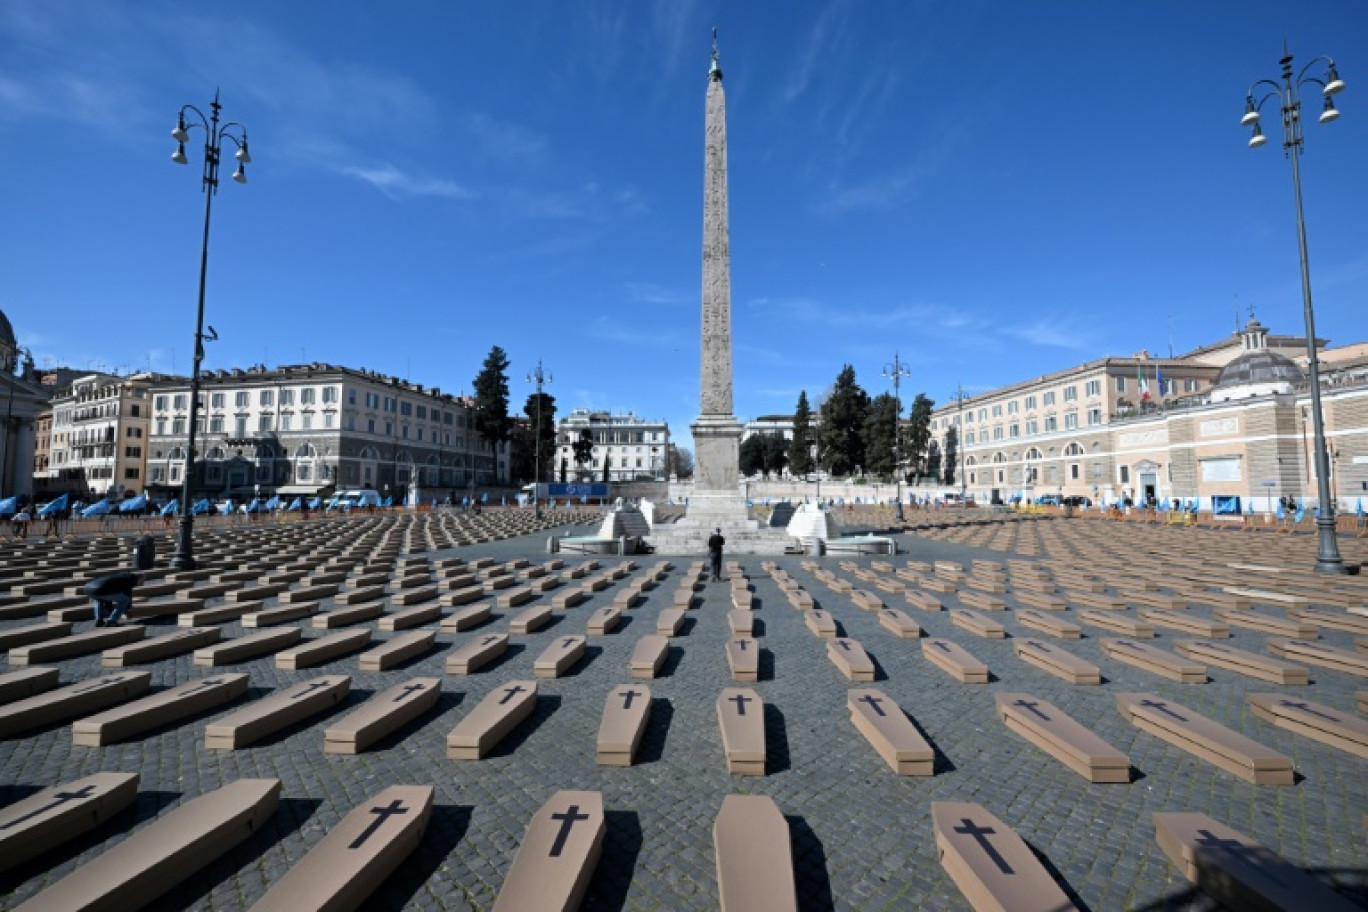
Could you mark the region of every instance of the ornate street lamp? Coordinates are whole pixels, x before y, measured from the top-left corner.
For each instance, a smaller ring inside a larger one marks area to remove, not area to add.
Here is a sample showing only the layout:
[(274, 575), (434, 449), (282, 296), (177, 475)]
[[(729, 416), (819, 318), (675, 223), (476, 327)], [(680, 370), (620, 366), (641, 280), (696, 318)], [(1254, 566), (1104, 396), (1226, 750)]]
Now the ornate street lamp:
[[(178, 145), (171, 159), (178, 164), (188, 164), (184, 146), (189, 140), (189, 130), (202, 129), (205, 133), (202, 191), (205, 195), (205, 211), (190, 392), (190, 405), (185, 474), (183, 480), (178, 544), (171, 560), (172, 567), (178, 570), (194, 570), (196, 565), (193, 553), (192, 477), (195, 458), (196, 424), (198, 419), (201, 364), (204, 356), (204, 342), (217, 340), (217, 335), (211, 327), (205, 334), (204, 307), (211, 205), (218, 188), (218, 174), (223, 140), (228, 138), (236, 147), (235, 157), (239, 165), (231, 177), (238, 183), (246, 184), (245, 165), (251, 162), (246, 126), (236, 122), (220, 123), (220, 106), (217, 90), (209, 119), (194, 105), (185, 105), (179, 110), (177, 124), (172, 134)], [(187, 124), (187, 111), (192, 114), (192, 121)]]
[(891, 365), (885, 365), (882, 376), (893, 380), (895, 390), (895, 412), (893, 424), (894, 438), (893, 448), (894, 454), (896, 485), (896, 517), (900, 522), (904, 520), (904, 516), (901, 498), (901, 467), (900, 424), (901, 416), (900, 379), (912, 375), (895, 351), (895, 357)]
[(526, 382), (536, 384), (536, 409), (533, 448), (534, 470), (534, 488), (533, 497), (535, 518), (541, 519), (541, 513), (539, 496), (540, 472), (542, 457), (540, 448), (541, 442), (541, 413), (543, 385), (553, 383), (553, 378), (549, 372), (544, 372), (540, 358), (534, 370), (527, 375)]
[[(1303, 147), (1299, 90), (1308, 83), (1320, 86), (1324, 107), (1318, 118), (1321, 123), (1333, 122), (1339, 115), (1332, 98), (1346, 87), (1330, 57), (1316, 57), (1294, 77), (1291, 56), (1285, 45), (1280, 83), (1271, 79), (1258, 80), (1249, 89), (1241, 125), (1252, 127), (1253, 132), (1248, 144), (1253, 149), (1267, 143), (1260, 126), (1260, 109), (1271, 98), (1278, 98), (1283, 128), (1283, 147), (1292, 167), (1308, 360), (1314, 435), (1314, 458), (1316, 467), (1319, 514), (1317, 518), (1318, 539), (1317, 572), (1339, 574), (1349, 572), (1339, 553), (1335, 532), (1335, 505), (1330, 496), (1329, 468), (1321, 402), (1318, 359), (1300, 181), (1299, 160)], [(1324, 78), (1306, 75), (1309, 69), (1320, 61), (1328, 65)], [(1268, 90), (1256, 101), (1255, 92), (1262, 87)]]

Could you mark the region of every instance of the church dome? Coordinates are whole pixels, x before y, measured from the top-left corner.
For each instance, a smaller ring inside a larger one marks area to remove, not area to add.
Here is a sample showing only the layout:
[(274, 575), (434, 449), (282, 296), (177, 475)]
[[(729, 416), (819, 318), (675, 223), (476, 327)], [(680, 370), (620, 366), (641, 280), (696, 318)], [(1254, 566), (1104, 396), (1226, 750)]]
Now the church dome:
[(4, 313), (0, 310), (0, 367), (9, 372), (13, 372), (18, 358), (17, 343), (11, 323)]
[(1262, 384), (1293, 384), (1302, 382), (1305, 378), (1302, 370), (1290, 359), (1278, 353), (1266, 350), (1248, 351), (1226, 365), (1218, 375), (1214, 387), (1221, 388)]

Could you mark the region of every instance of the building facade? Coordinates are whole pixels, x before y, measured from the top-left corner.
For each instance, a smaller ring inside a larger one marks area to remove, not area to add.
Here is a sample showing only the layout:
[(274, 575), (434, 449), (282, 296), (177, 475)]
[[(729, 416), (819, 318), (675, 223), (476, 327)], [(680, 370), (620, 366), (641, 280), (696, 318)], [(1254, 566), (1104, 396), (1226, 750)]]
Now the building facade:
[[(1272, 510), (1283, 496), (1314, 505), (1316, 495), (1305, 337), (1272, 335), (1255, 319), (1225, 341), (1173, 358), (1106, 358), (944, 406), (933, 413), (933, 436), (946, 454), (951, 430), (958, 436), (955, 487), (961, 487), (984, 503), (1045, 495), (1082, 496), (1096, 502), (1197, 500), (1204, 510), (1238, 497), (1242, 512)], [(1331, 490), (1342, 510), (1355, 508), (1354, 498), (1368, 492), (1368, 344), (1331, 348), (1318, 339), (1322, 372), (1322, 396), (1331, 461)]]
[(17, 342), (7, 317), (0, 311), (0, 377), (3, 381), (3, 400), (0, 404), (0, 486), (0, 500), (13, 496), (30, 497), (34, 491), (32, 468), (35, 458), (37, 421), (46, 409), (50, 391), (39, 382), (31, 354)]
[(126, 493), (141, 493), (147, 485), (147, 441), (151, 407), (149, 393), (154, 384), (168, 380), (163, 375), (144, 373), (121, 377), (98, 372), (74, 377), (69, 385), (56, 391), (51, 400), (51, 424), (48, 439), (48, 460), (42, 475), (44, 490), (53, 493), (70, 493), (82, 499), (122, 496)]
[[(202, 374), (196, 439), (201, 474), (192, 487), (203, 496), (228, 497), (315, 495), (334, 488), (370, 488), (401, 502), (415, 487), (424, 502), (504, 483), (508, 473), (508, 444), (490, 447), (475, 432), (473, 400), (377, 373), (320, 363), (212, 371)], [(148, 468), (151, 487), (167, 496), (178, 495), (184, 478), (189, 415), (189, 382), (159, 385), (154, 394)]]
[[(664, 481), (668, 474), (669, 427), (667, 423), (638, 417), (632, 412), (622, 415), (584, 409), (576, 409), (558, 422), (555, 479), (559, 481), (563, 475), (567, 481), (603, 481), (606, 461), (608, 482), (626, 482), (640, 480)], [(576, 464), (573, 446), (586, 430), (594, 443), (591, 458), (583, 464)]]

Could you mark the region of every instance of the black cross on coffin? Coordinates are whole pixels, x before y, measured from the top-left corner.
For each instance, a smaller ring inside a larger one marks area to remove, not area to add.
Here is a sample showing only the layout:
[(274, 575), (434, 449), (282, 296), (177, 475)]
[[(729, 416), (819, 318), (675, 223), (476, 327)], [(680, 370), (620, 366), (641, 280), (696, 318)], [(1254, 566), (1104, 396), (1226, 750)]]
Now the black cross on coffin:
[(425, 685), (416, 683), (406, 685), (402, 688), (402, 692), (393, 698), (392, 702), (401, 702), (407, 699), (415, 693), (425, 690)]
[(307, 695), (316, 690), (329, 686), (331, 681), (317, 681), (309, 684), (303, 688), (297, 693), (290, 697), (291, 700), (298, 699)]
[(72, 694), (80, 694), (94, 691), (107, 686), (115, 684), (125, 679), (125, 676), (112, 676), (99, 678), (95, 680), (88, 685), (73, 691)]
[(619, 695), (623, 697), (623, 710), (630, 709), (634, 698), (642, 695), (641, 693), (634, 690), (629, 690), (623, 692)]
[(1039, 701), (1022, 700), (1018, 698), (1012, 705), (1021, 707), (1025, 709), (1033, 715), (1045, 721), (1049, 721), (1050, 717), (1038, 709)]
[(194, 686), (184, 691), (183, 696), (198, 692), (223, 683), (219, 678), (212, 678), (203, 680)]
[(40, 816), (69, 802), (88, 797), (95, 791), (95, 785), (86, 785), (80, 790), (73, 792), (58, 792), (49, 803), (13, 820), (0, 825), (0, 830), (8, 829)]
[(868, 694), (858, 698), (857, 702), (864, 703), (870, 706), (873, 711), (878, 715), (882, 717), (888, 715), (882, 709), (880, 705), (883, 701), (883, 698), (878, 697)]
[(516, 685), (512, 687), (505, 689), (503, 698), (499, 701), (499, 705), (504, 705), (520, 693), (525, 692), (525, 688), (520, 685)]
[(969, 818), (962, 818), (962, 825), (952, 828), (955, 833), (972, 836), (1003, 874), (1014, 875), (1014, 871), (1007, 862), (987, 838), (987, 836), (996, 835), (995, 830), (990, 827), (980, 827)]
[(739, 694), (726, 699), (729, 702), (735, 702), (737, 709), (737, 716), (745, 716), (745, 704), (752, 701), (752, 698)]
[(1139, 705), (1154, 709), (1179, 721), (1190, 721), (1185, 717), (1180, 715), (1168, 709), (1166, 701), (1160, 701), (1142, 700)]
[(576, 822), (591, 820), (590, 815), (579, 813), (579, 805), (570, 805), (564, 813), (553, 813), (550, 818), (560, 822), (560, 828), (556, 835), (549, 853), (549, 857), (560, 857), (571, 830)]
[(1299, 709), (1305, 713), (1311, 715), (1331, 721), (1337, 722), (1340, 721), (1337, 716), (1326, 714), (1313, 709), (1305, 702), (1292, 701), (1283, 699), (1278, 701), (1280, 706)]
[(370, 813), (376, 816), (348, 847), (350, 849), (358, 849), (385, 823), (390, 816), (407, 814), (409, 809), (403, 806), (400, 800), (396, 799), (391, 801), (389, 805), (369, 808)]

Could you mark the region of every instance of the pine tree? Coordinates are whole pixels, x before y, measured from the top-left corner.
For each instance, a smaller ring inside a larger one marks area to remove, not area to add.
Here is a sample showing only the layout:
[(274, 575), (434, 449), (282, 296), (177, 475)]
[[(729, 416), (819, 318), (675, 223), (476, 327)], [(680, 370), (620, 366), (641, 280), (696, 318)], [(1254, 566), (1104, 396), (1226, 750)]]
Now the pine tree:
[(811, 419), (811, 411), (805, 390), (800, 393), (794, 416), (792, 440), (789, 442), (787, 463), (793, 476), (805, 476), (812, 471), (813, 465)]
[(882, 476), (891, 476), (895, 468), (894, 452), (896, 435), (897, 405), (893, 395), (885, 393), (874, 398), (870, 405), (863, 431), (866, 461), (863, 466), (867, 472)]
[(588, 428), (581, 429), (579, 436), (572, 445), (573, 458), (576, 466), (582, 470), (583, 466), (591, 463), (594, 446), (593, 434)]
[(947, 485), (954, 485), (956, 476), (958, 456), (958, 427), (952, 426), (946, 431), (945, 442), (943, 477), (943, 483)]
[(474, 418), (475, 429), (480, 438), (495, 449), (501, 444), (509, 440), (512, 424), (509, 414), (509, 391), (507, 371), (510, 362), (504, 350), (496, 345), (491, 350), (474, 382), (475, 413)]
[(925, 474), (936, 474), (927, 468), (928, 458), (928, 448), (931, 441), (930, 424), (934, 401), (922, 393), (918, 393), (911, 408), (905, 437), (906, 447), (905, 457), (917, 475)]
[[(524, 406), (524, 411), (535, 442), (535, 448), (539, 455), (541, 468), (540, 477), (544, 480), (549, 480), (549, 469), (553, 465), (556, 450), (555, 397), (547, 393), (529, 395)], [(534, 471), (534, 478), (539, 474)]]
[(820, 447), (821, 464), (834, 475), (850, 475), (858, 465), (863, 467), (865, 459), (863, 436), (864, 425), (869, 407), (869, 396), (857, 383), (854, 368), (848, 364), (843, 367), (829, 396), (821, 408)]

